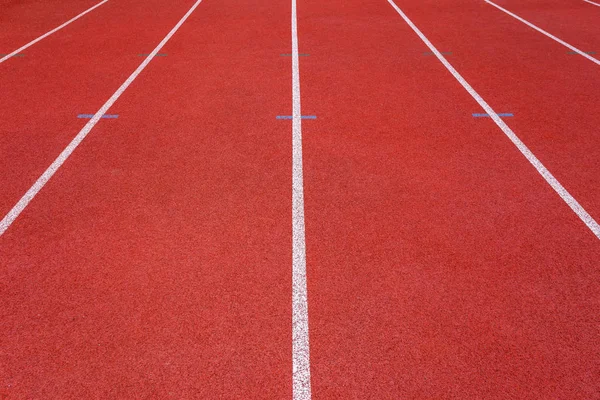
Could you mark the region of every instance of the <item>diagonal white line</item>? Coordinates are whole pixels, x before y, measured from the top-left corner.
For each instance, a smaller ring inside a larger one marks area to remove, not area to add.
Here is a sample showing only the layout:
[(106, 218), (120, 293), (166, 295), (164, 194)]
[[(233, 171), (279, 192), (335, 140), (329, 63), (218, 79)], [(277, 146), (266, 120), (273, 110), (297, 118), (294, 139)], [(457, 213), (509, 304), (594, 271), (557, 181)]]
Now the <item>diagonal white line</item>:
[(292, 126), (292, 257), (292, 360), (293, 400), (311, 400), (309, 336), (306, 267), (305, 226), (304, 211), (303, 176), (302, 147), (301, 110), (298, 42), (296, 0), (292, 0), (291, 32), (292, 36), (292, 83), (293, 97)]
[(104, 0), (99, 3), (83, 12), (66, 22), (50, 31), (28, 43), (18, 49), (7, 55), (1, 58), (0, 59), (0, 63), (4, 62), (13, 56), (19, 53), (54, 33), (61, 29), (80, 18), (86, 14), (106, 3), (109, 0)]
[(600, 4), (587, 0), (582, 0), (593, 5), (600, 7)]
[(4, 233), (38, 193), (68, 158), (89, 133), (101, 118), (110, 108), (130, 85), (171, 38), (191, 14), (198, 6), (202, 0), (198, 0), (175, 26), (118, 89), (100, 109), (95, 113), (93, 117), (82, 129), (24, 195), (0, 222), (0, 235), (1, 237)]
[(390, 4), (404, 20), (437, 57), (440, 61), (464, 88), (478, 103), (493, 120), (496, 124), (550, 185), (586, 225), (599, 240), (600, 238), (600, 226), (585, 210), (576, 200), (558, 181), (497, 114), (456, 70), (427, 38), (406, 15), (392, 0), (387, 0)]
[(509, 15), (532, 28), (541, 33), (552, 39), (575, 52), (588, 59), (598, 65), (600, 65), (600, 60), (597, 59), (587, 54), (583, 51), (575, 47), (553, 35), (531, 23), (513, 13), (494, 3), (488, 0), (483, 0), (487, 3), (493, 6)]

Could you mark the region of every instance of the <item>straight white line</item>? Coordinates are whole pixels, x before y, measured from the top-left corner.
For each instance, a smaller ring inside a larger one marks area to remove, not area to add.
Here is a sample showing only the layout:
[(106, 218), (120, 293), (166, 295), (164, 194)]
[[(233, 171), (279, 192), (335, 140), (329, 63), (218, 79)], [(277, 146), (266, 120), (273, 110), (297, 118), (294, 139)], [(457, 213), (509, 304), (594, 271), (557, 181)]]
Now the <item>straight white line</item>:
[(404, 20), (430, 49), (440, 61), (456, 79), (470, 94), (493, 120), (496, 124), (542, 176), (546, 181), (559, 195), (586, 225), (599, 240), (600, 238), (600, 226), (584, 209), (576, 200), (557, 180), (497, 114), (467, 82), (425, 36), (413, 23), (399, 7), (391, 0), (387, 0)]
[(575, 52), (588, 59), (598, 65), (600, 65), (600, 60), (597, 59), (587, 54), (583, 51), (573, 46), (551, 34), (546, 31), (527, 21), (513, 13), (494, 3), (488, 0), (483, 0), (487, 3), (493, 6), (511, 16), (532, 28), (552, 39)]
[(99, 3), (83, 12), (66, 22), (50, 31), (28, 43), (4, 57), (0, 58), (0, 63), (5, 61), (14, 55), (21, 52), (36, 43), (40, 41), (61, 29), (90, 12), (99, 7), (109, 0), (104, 0)]
[(583, 0), (586, 2), (596, 6), (600, 7), (600, 4), (587, 0)]
[(292, 334), (293, 400), (311, 400), (310, 366), (309, 333), (307, 291), (305, 229), (303, 183), (302, 137), (301, 122), (301, 106), (297, 23), (296, 0), (292, 0), (291, 30), (292, 38), (292, 79), (293, 99), (292, 122), (292, 151), (293, 155), (292, 172), (292, 251), (293, 255), (292, 276)]
[(149, 55), (145, 59), (109, 99), (94, 115), (92, 119), (87, 123), (77, 135), (60, 154), (41, 176), (37, 180), (25, 194), (0, 222), (0, 235), (1, 237), (4, 233), (55, 173), (85, 138), (92, 129), (102, 117), (110, 108), (164, 46), (203, 0), (198, 0), (175, 26)]

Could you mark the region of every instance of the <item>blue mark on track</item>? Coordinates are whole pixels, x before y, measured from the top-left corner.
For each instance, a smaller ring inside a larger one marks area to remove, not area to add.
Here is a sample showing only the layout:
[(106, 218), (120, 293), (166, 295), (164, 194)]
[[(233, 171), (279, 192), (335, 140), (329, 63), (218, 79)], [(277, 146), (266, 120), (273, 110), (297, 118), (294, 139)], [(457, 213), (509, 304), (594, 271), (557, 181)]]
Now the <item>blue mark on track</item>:
[[(77, 118), (90, 119), (94, 117), (94, 114), (78, 114)], [(101, 118), (106, 119), (114, 119), (118, 118), (119, 115), (104, 114)]]
[[(490, 117), (490, 115), (485, 113), (473, 113), (472, 116), (477, 118), (478, 117)], [(497, 116), (502, 117), (512, 117), (515, 116), (511, 113), (498, 113)]]
[[(435, 54), (432, 52), (424, 52), (423, 55), (426, 56), (430, 56)], [(452, 55), (452, 52), (439, 52), (443, 55)]]
[[(293, 119), (293, 116), (277, 116), (276, 119), (285, 119), (289, 120)], [(301, 119), (317, 119), (317, 117), (315, 116), (301, 116)]]

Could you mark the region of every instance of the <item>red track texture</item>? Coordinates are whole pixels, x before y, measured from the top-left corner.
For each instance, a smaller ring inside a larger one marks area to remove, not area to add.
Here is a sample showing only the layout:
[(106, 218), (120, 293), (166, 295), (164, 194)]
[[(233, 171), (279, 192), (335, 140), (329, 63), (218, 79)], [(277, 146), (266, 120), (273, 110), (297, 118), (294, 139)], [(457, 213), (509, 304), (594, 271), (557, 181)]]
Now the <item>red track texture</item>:
[[(279, 55), (291, 53), (290, 1), (204, 1), (160, 52), (108, 112), (120, 117), (101, 121), (0, 239), (0, 398), (15, 399), (287, 399), (292, 398), (291, 120), (277, 120), (276, 115), (292, 115), (291, 58)], [(600, 247), (597, 239), (490, 119), (471, 117), (482, 110), (411, 29), (387, 2), (298, 0), (298, 28), (300, 60), (302, 114), (318, 116), (302, 122), (312, 399), (485, 398), (600, 399)], [(403, 10), (484, 99), (498, 112), (515, 114), (505, 121), (596, 221), (600, 220), (600, 164), (599, 67), (481, 0), (396, 1)], [(77, 114), (94, 114), (133, 71), (195, 2), (113, 0), (27, 50), (26, 56), (0, 63), (0, 211), (3, 217), (86, 123)], [(498, 4), (585, 51), (598, 51), (599, 9), (583, 2), (497, 0)], [(32, 2), (28, 6), (12, 1), (0, 6), (0, 48), (6, 54), (94, 5), (90, 1)]]
[(102, 0), (72, 0), (50, 1), (33, 0), (27, 1), (17, 1), (3, 0), (0, 4), (0, 27), (0, 54), (8, 54), (49, 31), (55, 28), (98, 3)]

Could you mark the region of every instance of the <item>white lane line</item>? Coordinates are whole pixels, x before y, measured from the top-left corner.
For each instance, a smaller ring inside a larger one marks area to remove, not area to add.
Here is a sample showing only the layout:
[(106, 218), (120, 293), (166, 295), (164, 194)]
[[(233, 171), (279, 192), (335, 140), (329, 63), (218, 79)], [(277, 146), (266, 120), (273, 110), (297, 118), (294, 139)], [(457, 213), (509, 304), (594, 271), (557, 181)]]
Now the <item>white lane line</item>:
[(296, 0), (292, 0), (291, 30), (292, 42), (292, 79), (293, 99), (292, 122), (292, 151), (293, 155), (292, 172), (292, 253), (293, 257), (292, 274), (292, 358), (293, 400), (311, 400), (310, 365), (309, 338), (306, 264), (305, 228), (303, 182), (302, 142), (299, 61), (297, 23)]
[(487, 103), (482, 98), (466, 81), (437, 49), (392, 0), (387, 0), (390, 4), (428, 47), (448, 70), (464, 88), (492, 118), (496, 124), (542, 176), (546, 181), (559, 195), (586, 225), (599, 240), (600, 238), (600, 226), (585, 210), (576, 200), (558, 181), (518, 137)]
[(559, 43), (577, 53), (593, 62), (598, 65), (600, 65), (600, 60), (597, 59), (587, 54), (583, 51), (573, 46), (551, 34), (546, 31), (527, 21), (513, 13), (494, 3), (488, 0), (483, 0), (487, 3), (493, 6), (511, 16), (523, 23), (543, 34)]
[(600, 4), (587, 0), (582, 0), (593, 5), (600, 7)]
[(158, 45), (117, 90), (101, 108), (95, 113), (93, 117), (83, 128), (25, 194), (0, 222), (0, 235), (1, 237), (4, 233), (38, 193), (68, 158), (110, 108), (164, 46), (203, 0), (198, 0), (175, 26), (163, 39)]
[(21, 52), (26, 49), (61, 29), (102, 5), (109, 0), (104, 0), (99, 3), (83, 12), (66, 22), (50, 31), (28, 43), (18, 49), (7, 55), (1, 58), (0, 59), (0, 63), (5, 61), (14, 55)]

